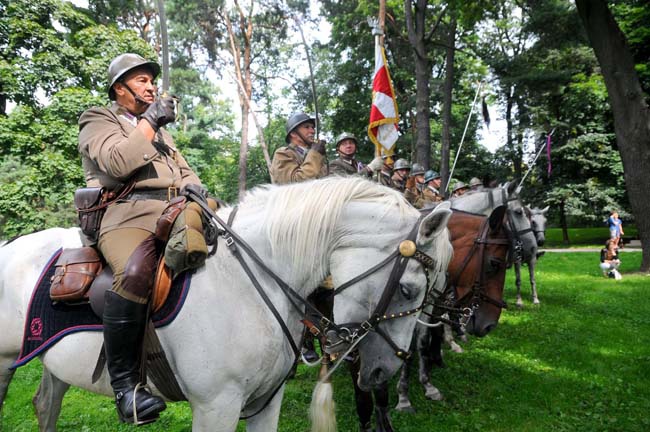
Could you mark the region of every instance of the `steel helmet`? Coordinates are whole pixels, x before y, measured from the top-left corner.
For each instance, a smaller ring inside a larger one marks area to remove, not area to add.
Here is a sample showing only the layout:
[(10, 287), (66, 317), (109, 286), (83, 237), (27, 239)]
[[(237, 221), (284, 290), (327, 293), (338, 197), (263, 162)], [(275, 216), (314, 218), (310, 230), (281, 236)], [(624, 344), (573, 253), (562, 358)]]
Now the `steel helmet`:
[(432, 170), (428, 170), (425, 174), (425, 183), (427, 183), (435, 179), (440, 178), (440, 176), (436, 171)]
[(464, 188), (468, 188), (468, 187), (464, 182), (460, 181), (458, 181), (454, 186), (452, 192), (455, 192), (459, 190)]
[(420, 163), (414, 163), (411, 170), (410, 175), (413, 176), (420, 175), (424, 175), (425, 173), (424, 165), (423, 167)]
[(130, 71), (140, 67), (148, 67), (153, 75), (154, 79), (157, 77), (160, 72), (160, 66), (155, 62), (146, 60), (140, 55), (132, 53), (125, 53), (114, 58), (111, 62), (108, 68), (108, 80), (109, 84), (108, 89), (109, 98), (115, 101), (115, 93), (112, 86), (121, 79), (124, 75)]
[(479, 178), (475, 177), (474, 177), (470, 179), (469, 185), (470, 187), (477, 186), (482, 186), (483, 184), (483, 183)]
[(316, 119), (308, 115), (303, 112), (298, 112), (292, 114), (287, 121), (285, 129), (286, 131), (285, 142), (289, 144), (289, 134), (296, 128), (300, 125), (306, 122), (312, 122), (316, 126)]
[(358, 147), (358, 144), (359, 146), (358, 140), (354, 134), (346, 132), (342, 132), (336, 139), (335, 146), (338, 149), (339, 144), (343, 141), (347, 139), (353, 140), (354, 141), (356, 146)]
[(395, 163), (393, 167), (393, 171), (395, 171), (401, 169), (405, 169), (409, 170), (411, 169), (411, 165), (410, 164), (407, 160), (403, 159), (398, 159)]

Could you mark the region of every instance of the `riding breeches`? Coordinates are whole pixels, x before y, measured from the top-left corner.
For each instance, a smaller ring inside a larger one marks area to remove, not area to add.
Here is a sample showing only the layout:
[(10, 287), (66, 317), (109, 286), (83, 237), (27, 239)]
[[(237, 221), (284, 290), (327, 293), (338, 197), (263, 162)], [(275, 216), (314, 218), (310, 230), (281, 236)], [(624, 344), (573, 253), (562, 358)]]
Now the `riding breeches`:
[(101, 236), (98, 243), (98, 247), (114, 274), (112, 291), (124, 298), (142, 304), (146, 303), (154, 281), (158, 259), (158, 253), (154, 236), (148, 231), (136, 228), (123, 228), (110, 231)]

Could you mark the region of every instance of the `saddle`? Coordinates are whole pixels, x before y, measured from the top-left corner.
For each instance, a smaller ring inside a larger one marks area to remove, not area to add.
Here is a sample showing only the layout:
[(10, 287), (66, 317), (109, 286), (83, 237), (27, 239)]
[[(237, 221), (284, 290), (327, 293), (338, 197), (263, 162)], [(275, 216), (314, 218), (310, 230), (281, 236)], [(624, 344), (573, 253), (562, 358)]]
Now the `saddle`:
[[(92, 247), (64, 249), (55, 265), (55, 272), (51, 279), (50, 297), (53, 302), (63, 302), (69, 304), (84, 304), (89, 303), (94, 312), (100, 317), (103, 315), (104, 292), (111, 289), (113, 278), (112, 270), (107, 266), (97, 250)], [(172, 283), (172, 272), (162, 256), (159, 262), (151, 296), (152, 312), (157, 312), (165, 302), (169, 294)]]

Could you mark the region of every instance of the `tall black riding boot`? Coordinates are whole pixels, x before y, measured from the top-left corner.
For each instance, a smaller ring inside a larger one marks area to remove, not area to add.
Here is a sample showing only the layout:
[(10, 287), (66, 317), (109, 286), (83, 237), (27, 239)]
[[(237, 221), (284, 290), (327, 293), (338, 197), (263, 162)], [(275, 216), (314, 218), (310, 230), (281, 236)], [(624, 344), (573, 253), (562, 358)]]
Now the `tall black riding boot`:
[(107, 362), (107, 366), (111, 380), (111, 385), (115, 394), (116, 405), (119, 417), (122, 422), (141, 424), (153, 422), (166, 407), (165, 403), (161, 398), (152, 395), (143, 387), (136, 388), (141, 381), (140, 376), (141, 356), (148, 305), (136, 303), (126, 299), (111, 291), (105, 293), (105, 306), (103, 319), (104, 327), (104, 340)]

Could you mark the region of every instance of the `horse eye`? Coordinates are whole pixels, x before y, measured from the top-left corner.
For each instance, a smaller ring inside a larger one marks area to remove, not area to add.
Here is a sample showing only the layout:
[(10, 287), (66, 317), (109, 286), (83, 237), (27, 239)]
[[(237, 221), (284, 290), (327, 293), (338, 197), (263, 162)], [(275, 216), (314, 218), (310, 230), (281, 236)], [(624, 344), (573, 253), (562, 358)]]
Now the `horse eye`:
[(410, 300), (413, 298), (413, 294), (409, 288), (401, 284), (400, 285), (400, 290), (405, 299)]
[(515, 211), (518, 215), (522, 215), (523, 214), (523, 210), (520, 208), (516, 209)]

